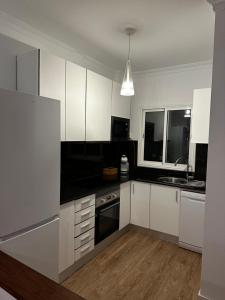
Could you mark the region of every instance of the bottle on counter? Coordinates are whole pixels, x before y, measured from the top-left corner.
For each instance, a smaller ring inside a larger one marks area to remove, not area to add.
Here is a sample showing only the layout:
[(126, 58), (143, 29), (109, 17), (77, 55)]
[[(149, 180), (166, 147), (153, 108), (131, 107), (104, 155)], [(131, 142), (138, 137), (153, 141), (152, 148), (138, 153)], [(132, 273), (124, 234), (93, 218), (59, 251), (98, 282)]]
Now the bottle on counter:
[(129, 179), (129, 166), (128, 157), (127, 159), (126, 155), (122, 155), (121, 160), (120, 175), (121, 179)]

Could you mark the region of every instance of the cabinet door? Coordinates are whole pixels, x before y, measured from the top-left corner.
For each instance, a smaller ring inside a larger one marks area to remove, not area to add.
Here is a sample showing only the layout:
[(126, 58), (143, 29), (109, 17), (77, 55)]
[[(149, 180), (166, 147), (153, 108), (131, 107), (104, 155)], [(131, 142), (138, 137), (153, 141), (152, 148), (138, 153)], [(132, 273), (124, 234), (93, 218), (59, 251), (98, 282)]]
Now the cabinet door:
[(189, 245), (193, 245), (193, 246), (201, 248), (203, 247), (204, 233), (204, 225), (205, 207), (205, 203), (204, 201), (200, 201), (186, 197), (182, 198), (181, 197), (180, 212), (180, 224), (179, 241)]
[(179, 211), (180, 193), (179, 189), (164, 186), (156, 185), (151, 185), (150, 209), (150, 229), (169, 234), (176, 236), (178, 236), (179, 230)]
[(74, 202), (72, 201), (61, 206), (60, 211), (60, 216), (59, 237), (59, 273), (63, 271), (73, 264), (74, 262)]
[(150, 184), (132, 181), (131, 200), (131, 224), (137, 225), (142, 227), (149, 228), (149, 209), (150, 189)]
[(121, 229), (128, 225), (130, 222), (130, 186), (130, 182), (127, 182), (120, 185), (120, 216), (119, 229)]
[(86, 69), (75, 64), (70, 62), (66, 62), (66, 141), (85, 141), (85, 108), (86, 86)]
[(112, 84), (111, 80), (91, 71), (87, 70), (87, 83), (86, 121), (86, 141), (110, 141), (111, 116), (111, 102)]
[(211, 98), (211, 91), (210, 87), (205, 89), (200, 89), (194, 90), (193, 108), (192, 111), (192, 123), (191, 138), (191, 142), (194, 143), (208, 143), (209, 133), (210, 114)]
[(50, 98), (59, 100), (61, 104), (61, 140), (64, 141), (65, 139), (65, 60), (61, 58), (52, 55), (46, 52), (40, 51), (40, 58), (39, 91), (40, 96), (48, 97)]
[(120, 95), (121, 84), (118, 83), (114, 81), (113, 83), (112, 96), (112, 115), (115, 116), (123, 118), (127, 118), (130, 119), (131, 97), (125, 97)]

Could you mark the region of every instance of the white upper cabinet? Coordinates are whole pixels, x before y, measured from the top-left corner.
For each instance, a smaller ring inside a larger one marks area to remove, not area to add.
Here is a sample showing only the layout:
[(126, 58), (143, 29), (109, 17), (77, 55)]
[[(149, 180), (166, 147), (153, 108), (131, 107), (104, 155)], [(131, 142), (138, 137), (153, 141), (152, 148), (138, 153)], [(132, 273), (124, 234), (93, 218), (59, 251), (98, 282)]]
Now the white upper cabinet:
[(150, 208), (150, 229), (160, 232), (166, 233), (171, 235), (178, 236), (179, 234), (179, 212), (180, 194), (180, 190), (176, 188), (158, 185), (151, 185)]
[(86, 109), (86, 141), (110, 141), (111, 117), (111, 107), (112, 85), (112, 80), (111, 80), (91, 71), (87, 70), (87, 74)]
[(203, 89), (198, 89), (194, 90), (193, 106), (192, 113), (192, 123), (191, 138), (191, 142), (194, 143), (208, 143), (209, 135), (210, 114), (211, 100), (211, 88), (207, 88)]
[(120, 93), (121, 88), (121, 84), (117, 83), (118, 82), (113, 81), (112, 98), (112, 116), (118, 116), (116, 117), (126, 118), (130, 119), (131, 105), (131, 98), (129, 97), (121, 96)]
[(48, 97), (59, 100), (61, 104), (61, 140), (64, 141), (65, 139), (65, 60), (56, 56), (54, 56), (46, 52), (40, 51), (40, 76), (39, 74), (40, 86), (39, 85), (40, 96)]
[(119, 228), (120, 230), (126, 226), (130, 223), (130, 205), (131, 207), (130, 200), (130, 181), (120, 185), (120, 221)]
[(65, 60), (41, 50), (35, 50), (24, 54), (17, 57), (17, 90), (23, 92), (37, 95), (50, 98), (59, 100), (61, 104), (61, 140), (65, 140)]
[(150, 184), (146, 183), (139, 182), (133, 181), (131, 185), (131, 224), (137, 225), (142, 227), (149, 228), (149, 214), (150, 208), (149, 210), (150, 198)]
[(86, 98), (85, 100), (86, 94), (86, 69), (73, 63), (67, 61), (66, 64), (66, 141), (85, 141), (85, 106)]

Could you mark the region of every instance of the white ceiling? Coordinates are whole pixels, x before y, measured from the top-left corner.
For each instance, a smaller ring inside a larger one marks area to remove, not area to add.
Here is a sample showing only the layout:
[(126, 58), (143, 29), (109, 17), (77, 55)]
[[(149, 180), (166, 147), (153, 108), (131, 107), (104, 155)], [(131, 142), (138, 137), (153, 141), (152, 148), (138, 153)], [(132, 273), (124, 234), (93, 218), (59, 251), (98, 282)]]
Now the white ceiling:
[(0, 9), (28, 23), (34, 27), (73, 47), (79, 52), (94, 58), (117, 70), (123, 69), (127, 53), (128, 40), (122, 31), (127, 24), (135, 25), (138, 30), (132, 40), (132, 54), (133, 68), (137, 71), (208, 60), (212, 59), (213, 46), (214, 14), (211, 6), (204, 0), (0, 0)]

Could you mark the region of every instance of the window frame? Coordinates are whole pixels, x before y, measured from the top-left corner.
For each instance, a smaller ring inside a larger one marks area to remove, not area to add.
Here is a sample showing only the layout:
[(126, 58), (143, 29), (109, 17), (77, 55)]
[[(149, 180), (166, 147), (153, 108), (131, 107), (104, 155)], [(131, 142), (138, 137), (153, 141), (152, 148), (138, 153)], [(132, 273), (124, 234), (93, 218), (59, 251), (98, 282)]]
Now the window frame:
[[(165, 163), (166, 157), (167, 138), (168, 132), (168, 111), (181, 110), (185, 110), (190, 109), (192, 113), (192, 108), (189, 104), (189, 106), (178, 106), (172, 107), (166, 106), (159, 108), (143, 108), (141, 114), (142, 120), (140, 133), (139, 137), (138, 156), (138, 166), (143, 167), (155, 168), (175, 170), (184, 171), (186, 171), (187, 167), (187, 164), (177, 164), (177, 166), (174, 165), (174, 163)], [(163, 111), (164, 113), (164, 120), (163, 147), (163, 157), (162, 162), (148, 161), (144, 160), (144, 152), (145, 130), (145, 121), (146, 113), (149, 112), (156, 112), (159, 111)], [(190, 131), (189, 152), (189, 164), (191, 167), (191, 169), (194, 173), (195, 163), (195, 153), (196, 145), (191, 143), (191, 127), (192, 119), (191, 117), (190, 127)]]

